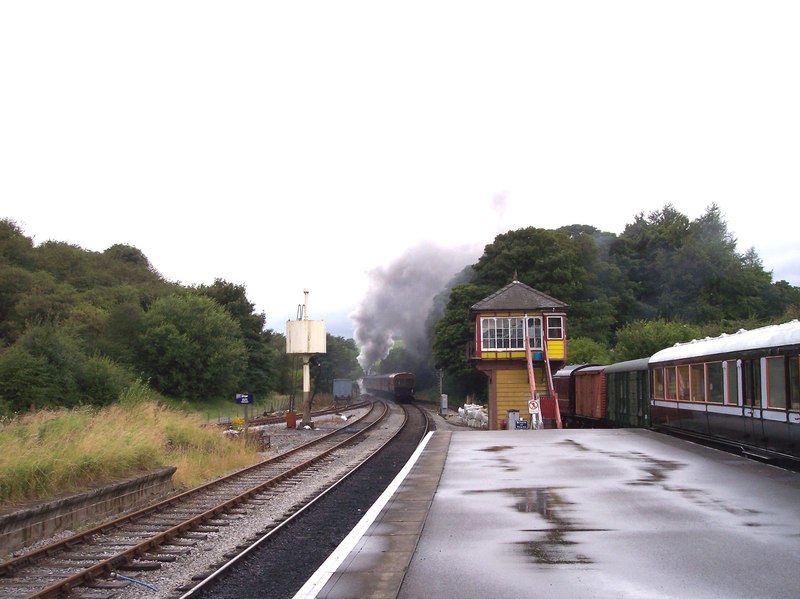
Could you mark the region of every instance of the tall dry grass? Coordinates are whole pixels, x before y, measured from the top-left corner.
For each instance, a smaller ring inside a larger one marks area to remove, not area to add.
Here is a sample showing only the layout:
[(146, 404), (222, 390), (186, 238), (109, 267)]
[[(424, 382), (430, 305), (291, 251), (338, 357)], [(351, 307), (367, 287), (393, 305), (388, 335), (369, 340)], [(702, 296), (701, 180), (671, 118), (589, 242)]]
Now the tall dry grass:
[(23, 502), (47, 499), (88, 489), (97, 485), (127, 478), (162, 467), (178, 466), (173, 480), (178, 488), (187, 488), (257, 462), (260, 458), (256, 444), (226, 439), (216, 427), (207, 427), (200, 416), (164, 407), (153, 392), (143, 385), (135, 384), (123, 395), (118, 403), (101, 409), (82, 408), (39, 412), (23, 416), (0, 425), (0, 510)]

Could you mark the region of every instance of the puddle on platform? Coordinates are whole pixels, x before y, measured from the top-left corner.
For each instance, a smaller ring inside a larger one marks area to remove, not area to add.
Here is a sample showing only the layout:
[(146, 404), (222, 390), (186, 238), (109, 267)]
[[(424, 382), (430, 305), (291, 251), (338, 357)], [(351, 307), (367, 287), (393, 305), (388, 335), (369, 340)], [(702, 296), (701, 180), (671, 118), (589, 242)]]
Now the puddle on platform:
[(562, 441), (561, 440), (560, 444), (568, 446), (579, 451), (585, 452), (592, 451), (588, 447), (578, 442), (573, 439), (566, 439)]
[(498, 446), (493, 446), (481, 449), (480, 451), (491, 452), (498, 452), (505, 451), (513, 449), (513, 446), (503, 445), (496, 445)]
[[(496, 458), (503, 470), (510, 472), (517, 471), (518, 467), (515, 461), (501, 455)], [(478, 451), (493, 453), (501, 453), (513, 449), (513, 446), (503, 445), (496, 445), (481, 449)]]
[[(747, 517), (758, 515), (759, 511), (728, 503), (713, 497), (705, 490), (689, 487), (669, 484), (669, 480), (674, 473), (687, 465), (681, 462), (659, 459), (640, 452), (621, 453), (615, 452), (602, 452), (611, 457), (638, 462), (638, 467), (643, 473), (638, 479), (625, 483), (631, 486), (652, 486), (657, 485), (666, 491), (678, 494), (697, 505), (708, 508), (722, 510), (736, 516)], [(752, 522), (745, 522), (744, 525), (749, 527), (758, 526)]]
[(523, 554), (537, 564), (593, 564), (591, 558), (576, 551), (575, 547), (577, 543), (569, 538), (570, 533), (579, 532), (603, 532), (597, 529), (579, 528), (569, 515), (573, 504), (565, 500), (560, 493), (560, 489), (553, 487), (533, 487), (531, 488), (512, 488), (488, 491), (476, 491), (472, 494), (498, 493), (510, 496), (515, 500), (514, 509), (519, 513), (536, 515), (550, 525), (539, 528), (523, 528), (519, 531), (533, 536), (532, 540), (516, 542)]

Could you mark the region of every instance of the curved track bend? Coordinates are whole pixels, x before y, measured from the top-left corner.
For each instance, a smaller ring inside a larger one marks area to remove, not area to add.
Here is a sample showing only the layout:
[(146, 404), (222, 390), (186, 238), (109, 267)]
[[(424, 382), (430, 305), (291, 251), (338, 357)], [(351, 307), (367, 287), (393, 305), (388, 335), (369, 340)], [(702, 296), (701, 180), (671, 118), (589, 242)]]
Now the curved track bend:
[(205, 538), (223, 529), (251, 509), (273, 503), (276, 497), (292, 497), (292, 504), (304, 502), (295, 492), (305, 478), (320, 476), (348, 453), (348, 449), (378, 428), (391, 411), (385, 402), (373, 402), (365, 414), (324, 435), (260, 463), (181, 494), (137, 512), (0, 564), (0, 596), (9, 599), (63, 597), (114, 597), (135, 578), (121, 573), (145, 572), (175, 560)]

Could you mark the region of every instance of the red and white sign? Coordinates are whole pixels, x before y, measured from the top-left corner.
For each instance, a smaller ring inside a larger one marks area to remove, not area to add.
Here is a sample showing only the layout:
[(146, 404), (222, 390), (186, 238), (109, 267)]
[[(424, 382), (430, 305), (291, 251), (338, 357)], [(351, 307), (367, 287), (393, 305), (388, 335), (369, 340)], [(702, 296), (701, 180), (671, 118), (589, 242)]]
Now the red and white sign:
[(528, 400), (528, 406), (530, 414), (536, 414), (540, 412), (540, 405), (539, 401), (537, 396), (537, 398), (533, 398)]

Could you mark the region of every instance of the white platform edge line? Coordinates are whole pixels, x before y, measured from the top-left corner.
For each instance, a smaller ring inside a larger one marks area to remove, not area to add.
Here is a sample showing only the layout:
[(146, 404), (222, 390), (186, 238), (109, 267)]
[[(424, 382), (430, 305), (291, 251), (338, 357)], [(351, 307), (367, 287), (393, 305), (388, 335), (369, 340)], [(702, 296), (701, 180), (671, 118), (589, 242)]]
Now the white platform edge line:
[(293, 599), (312, 599), (316, 597), (372, 524), (402, 483), (418, 460), (420, 456), (433, 434), (431, 430), (420, 443), (414, 453), (399, 473), (382, 494), (365, 514), (359, 522), (327, 559), (295, 595)]

